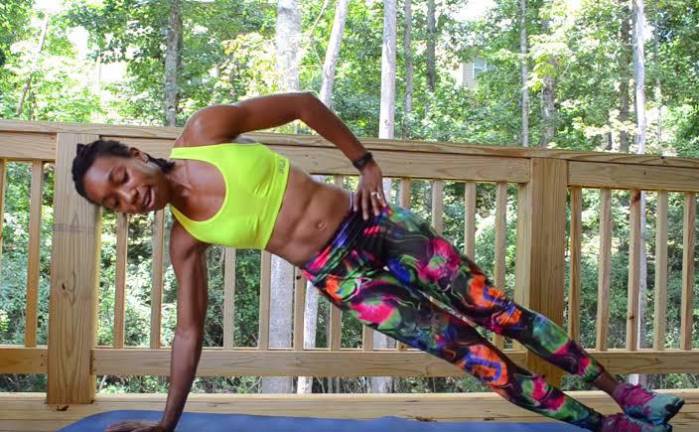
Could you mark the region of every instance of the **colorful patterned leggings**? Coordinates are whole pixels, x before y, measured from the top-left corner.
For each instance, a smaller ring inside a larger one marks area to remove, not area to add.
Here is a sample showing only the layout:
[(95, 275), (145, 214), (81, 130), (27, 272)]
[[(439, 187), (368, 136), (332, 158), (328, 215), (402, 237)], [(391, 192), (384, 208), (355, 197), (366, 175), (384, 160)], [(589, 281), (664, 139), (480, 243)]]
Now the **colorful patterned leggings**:
[(526, 409), (594, 431), (600, 428), (602, 415), (567, 396), (558, 389), (547, 384), (543, 378), (519, 367), (478, 333), (471, 325), (478, 324), (496, 333), (516, 340), (543, 358), (571, 374), (580, 376), (589, 382), (594, 381), (602, 371), (602, 367), (592, 358), (557, 325), (545, 317), (518, 305), (496, 289), (477, 266), (422, 220), (406, 209), (388, 206), (379, 215), (363, 221), (361, 211), (349, 213), (329, 243), (302, 267), (303, 273), (334, 305), (357, 318), (364, 324), (412, 347), (418, 348), (448, 361), (470, 373), (508, 400)]

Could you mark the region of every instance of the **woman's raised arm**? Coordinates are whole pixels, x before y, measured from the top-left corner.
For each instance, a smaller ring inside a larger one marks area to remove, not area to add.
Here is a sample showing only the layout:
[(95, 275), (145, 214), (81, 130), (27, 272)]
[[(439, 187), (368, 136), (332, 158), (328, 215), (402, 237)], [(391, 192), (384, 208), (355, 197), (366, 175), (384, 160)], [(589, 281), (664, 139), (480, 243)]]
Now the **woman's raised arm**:
[[(205, 108), (195, 113), (188, 121), (182, 134), (176, 142), (176, 146), (196, 146), (231, 142), (239, 135), (247, 132), (280, 126), (295, 120), (300, 120), (339, 148), (348, 159), (353, 162), (367, 156), (367, 151), (345, 124), (327, 107), (309, 91), (296, 93), (284, 93), (252, 98), (229, 105), (216, 105)], [(383, 190), (381, 169), (371, 160), (361, 168), (361, 179), (357, 192), (355, 211), (362, 209), (366, 220), (371, 210), (378, 215), (380, 207), (386, 205), (385, 195)]]

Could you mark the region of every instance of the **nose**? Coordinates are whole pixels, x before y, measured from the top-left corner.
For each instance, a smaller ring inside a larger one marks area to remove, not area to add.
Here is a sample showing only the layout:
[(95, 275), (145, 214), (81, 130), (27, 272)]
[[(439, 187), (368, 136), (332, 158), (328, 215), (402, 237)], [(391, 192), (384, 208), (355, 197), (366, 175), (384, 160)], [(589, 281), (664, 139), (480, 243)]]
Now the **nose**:
[(129, 206), (132, 206), (137, 203), (135, 202), (138, 194), (135, 187), (124, 187), (120, 189), (121, 194), (121, 198), (123, 203)]

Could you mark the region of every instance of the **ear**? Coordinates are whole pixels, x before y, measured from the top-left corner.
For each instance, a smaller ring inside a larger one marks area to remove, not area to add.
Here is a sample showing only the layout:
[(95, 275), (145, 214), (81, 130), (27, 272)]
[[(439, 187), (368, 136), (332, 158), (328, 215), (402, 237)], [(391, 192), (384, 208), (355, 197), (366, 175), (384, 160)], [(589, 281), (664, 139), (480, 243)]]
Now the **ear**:
[(129, 149), (129, 153), (131, 157), (133, 157), (141, 159), (142, 161), (147, 163), (149, 160), (148, 155), (135, 147), (130, 147)]

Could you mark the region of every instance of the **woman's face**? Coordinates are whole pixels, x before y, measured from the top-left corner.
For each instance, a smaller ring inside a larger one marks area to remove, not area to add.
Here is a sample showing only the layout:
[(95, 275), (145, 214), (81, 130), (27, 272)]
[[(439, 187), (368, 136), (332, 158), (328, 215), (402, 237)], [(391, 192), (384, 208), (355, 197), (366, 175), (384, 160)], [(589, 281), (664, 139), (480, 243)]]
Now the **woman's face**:
[(169, 191), (167, 180), (159, 167), (153, 163), (148, 163), (146, 154), (133, 147), (129, 150), (132, 156), (128, 158), (116, 156), (98, 156), (86, 173), (83, 180), (87, 197), (92, 201), (106, 208), (116, 211), (129, 214), (144, 213), (161, 209), (168, 203)]

